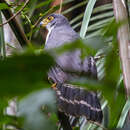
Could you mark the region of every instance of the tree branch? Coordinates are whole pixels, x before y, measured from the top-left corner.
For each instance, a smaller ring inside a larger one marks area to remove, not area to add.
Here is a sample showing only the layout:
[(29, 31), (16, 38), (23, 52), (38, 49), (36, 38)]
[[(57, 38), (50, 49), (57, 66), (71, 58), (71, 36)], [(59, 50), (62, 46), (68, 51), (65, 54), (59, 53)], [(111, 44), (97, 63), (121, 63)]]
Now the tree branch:
[(20, 10), (14, 15), (10, 17), (7, 21), (1, 24), (0, 25), (1, 26), (2, 26), (8, 23), (18, 15), (21, 13), (21, 12), (26, 6), (29, 2), (29, 0), (27, 0)]
[(114, 12), (115, 17), (117, 22), (126, 20), (127, 22), (119, 28), (118, 33), (118, 39), (120, 50), (120, 56), (122, 64), (123, 74), (124, 82), (126, 90), (127, 96), (128, 97), (130, 97), (130, 49), (129, 51), (130, 43), (130, 33), (128, 19), (128, 14), (126, 6), (125, 0), (113, 0)]
[[(2, 24), (1, 25), (1, 26), (7, 23), (9, 24), (15, 35), (17, 39), (21, 45), (27, 45), (28, 44), (29, 45), (30, 44), (23, 30), (19, 24), (16, 18), (15, 17), (22, 11), (20, 10), (24, 8), (22, 7), (14, 16), (12, 12), (10, 9), (1, 10), (7, 20), (8, 21)], [(4, 0), (0, 0), (0, 3), (6, 3), (6, 1)], [(26, 0), (28, 1), (30, 0)]]

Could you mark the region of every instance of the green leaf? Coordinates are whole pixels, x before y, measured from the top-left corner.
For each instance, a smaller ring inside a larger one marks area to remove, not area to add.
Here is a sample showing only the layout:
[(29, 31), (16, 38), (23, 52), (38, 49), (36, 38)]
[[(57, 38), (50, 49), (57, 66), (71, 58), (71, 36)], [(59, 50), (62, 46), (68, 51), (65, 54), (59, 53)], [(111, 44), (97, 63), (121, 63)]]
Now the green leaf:
[(93, 36), (95, 37), (85, 39), (83, 40), (85, 45), (91, 48), (92, 48), (97, 52), (99, 50), (105, 48), (103, 47), (107, 47), (107, 45), (109, 44), (105, 43), (105, 39), (103, 37), (99, 36)]
[(53, 0), (47, 0), (43, 2), (40, 2), (40, 3), (36, 5), (35, 9), (43, 7), (51, 3)]
[(52, 58), (52, 57), (47, 54), (44, 53), (38, 54), (37, 55), (33, 53), (25, 53), (17, 55), (17, 54), (7, 58), (5, 60), (1, 61), (0, 62), (0, 95), (3, 96), (17, 96), (22, 95), (37, 89), (45, 87), (48, 87), (47, 75), (48, 69), (52, 66), (54, 62)]
[(88, 43), (86, 43), (90, 41), (88, 40), (89, 41), (85, 40), (84, 41), (80, 39), (78, 40), (77, 40), (73, 42), (66, 44), (63, 45), (59, 47), (54, 48), (56, 49), (51, 49), (47, 51), (49, 52), (53, 52), (59, 55), (65, 52), (69, 51), (73, 51), (78, 49), (81, 50), (81, 57), (85, 58), (83, 57), (90, 55), (88, 56), (93, 55), (91, 56), (95, 55), (96, 51), (96, 50), (93, 46)]
[(85, 1), (82, 1), (71, 7), (62, 12), (63, 16), (64, 15), (80, 7), (82, 7), (82, 6), (87, 4), (88, 0), (83, 0)]
[(32, 16), (36, 6), (38, 0), (30, 0), (28, 7), (29, 7), (29, 17), (31, 17)]
[(11, 8), (5, 3), (0, 3), (0, 10)]
[(120, 118), (117, 125), (117, 128), (123, 128), (127, 115), (130, 109), (130, 100), (128, 99), (125, 104), (120, 116)]
[[(124, 85), (122, 79), (121, 82), (120, 80), (122, 76), (120, 75), (122, 74), (121, 69), (120, 61), (119, 56), (117, 52), (118, 52), (117, 34), (117, 31), (119, 27), (119, 25), (114, 22), (116, 21), (114, 21), (110, 24), (109, 24), (105, 30), (105, 34), (104, 36), (108, 38), (111, 37), (112, 37), (112, 44), (110, 46), (109, 50), (105, 59), (105, 72), (104, 81), (107, 87), (105, 88), (104, 89), (103, 93), (104, 97), (108, 100), (108, 104), (110, 108), (110, 113), (109, 126), (107, 127), (111, 128), (115, 128), (118, 122), (119, 118), (120, 115), (123, 108), (125, 102), (125, 98)], [(113, 27), (114, 25), (114, 29)], [(118, 82), (120, 81), (120, 83)], [(108, 28), (109, 27), (111, 28)]]
[(18, 111), (17, 115), (21, 117), (24, 117), (24, 120), (23, 124), (25, 129), (34, 130), (42, 130), (46, 129), (51, 130), (55, 130), (56, 128), (56, 123), (52, 122), (52, 120), (49, 120), (49, 119), (46, 114), (46, 112), (44, 112), (47, 106), (47, 110), (50, 114), (50, 112), (56, 112), (56, 100), (53, 91), (49, 90), (41, 90), (36, 92), (35, 92), (29, 95), (20, 101), (18, 107)]
[(89, 0), (89, 1), (86, 8), (83, 19), (81, 28), (80, 33), (80, 37), (84, 39), (85, 37), (85, 36), (88, 26), (92, 12), (94, 6), (96, 2), (96, 0)]
[(125, 99), (126, 101), (125, 96), (125, 92), (123, 82), (122, 82), (118, 88), (118, 90), (117, 90), (112, 94), (111, 95), (112, 98), (109, 97), (108, 100), (109, 98), (108, 104), (110, 108), (110, 113), (109, 124), (109, 128), (116, 128), (117, 125), (120, 118), (121, 113), (125, 104)]

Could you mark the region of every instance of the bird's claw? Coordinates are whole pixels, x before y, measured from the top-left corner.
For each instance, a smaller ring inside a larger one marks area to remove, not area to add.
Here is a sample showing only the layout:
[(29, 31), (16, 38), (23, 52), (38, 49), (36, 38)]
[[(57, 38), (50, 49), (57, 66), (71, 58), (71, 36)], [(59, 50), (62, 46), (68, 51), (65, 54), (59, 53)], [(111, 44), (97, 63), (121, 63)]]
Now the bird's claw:
[(55, 91), (57, 84), (58, 83), (53, 83), (55, 84), (52, 84), (51, 89), (52, 87)]

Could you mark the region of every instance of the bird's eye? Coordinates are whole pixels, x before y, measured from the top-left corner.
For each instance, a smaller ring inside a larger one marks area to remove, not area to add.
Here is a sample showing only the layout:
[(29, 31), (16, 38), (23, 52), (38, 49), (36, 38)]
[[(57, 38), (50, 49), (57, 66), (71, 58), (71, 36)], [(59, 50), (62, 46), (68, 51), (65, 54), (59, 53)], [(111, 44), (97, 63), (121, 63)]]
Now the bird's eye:
[(53, 16), (49, 16), (47, 19), (50, 21), (51, 21), (55, 18)]

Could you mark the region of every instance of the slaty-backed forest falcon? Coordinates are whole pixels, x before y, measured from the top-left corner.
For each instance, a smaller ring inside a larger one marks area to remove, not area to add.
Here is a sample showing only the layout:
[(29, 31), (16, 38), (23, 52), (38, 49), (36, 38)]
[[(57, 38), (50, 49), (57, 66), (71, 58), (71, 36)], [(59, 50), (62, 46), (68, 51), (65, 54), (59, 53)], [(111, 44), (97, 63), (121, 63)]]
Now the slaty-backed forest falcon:
[[(97, 78), (97, 71), (94, 58), (90, 56), (91, 57), (87, 57), (83, 60), (79, 57), (81, 57), (81, 51), (78, 49), (72, 51), (68, 51), (60, 55), (58, 55), (54, 54), (56, 59), (56, 65), (52, 67), (48, 73), (48, 74), (49, 79), (55, 83), (55, 88), (53, 84), (53, 87), (56, 92), (57, 98), (57, 100), (58, 110), (66, 114), (66, 115), (70, 115), (79, 117), (81, 116), (85, 116), (87, 120), (94, 121), (100, 123), (101, 123), (103, 117), (101, 108), (99, 100), (97, 96), (96, 92), (88, 91), (85, 89), (79, 87), (75, 87), (71, 84), (67, 84), (68, 81), (78, 78), (78, 77), (83, 74), (87, 77), (91, 76), (89, 77)], [(41, 24), (41, 28), (45, 26), (48, 31), (48, 33), (46, 39), (45, 46), (45, 50), (51, 49), (55, 49), (55, 47), (58, 47), (64, 44), (68, 44), (78, 39), (79, 39), (79, 35), (72, 28), (69, 24), (67, 18), (60, 14), (52, 14), (47, 17), (41, 21), (40, 26)]]

